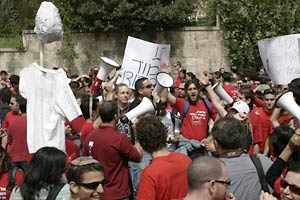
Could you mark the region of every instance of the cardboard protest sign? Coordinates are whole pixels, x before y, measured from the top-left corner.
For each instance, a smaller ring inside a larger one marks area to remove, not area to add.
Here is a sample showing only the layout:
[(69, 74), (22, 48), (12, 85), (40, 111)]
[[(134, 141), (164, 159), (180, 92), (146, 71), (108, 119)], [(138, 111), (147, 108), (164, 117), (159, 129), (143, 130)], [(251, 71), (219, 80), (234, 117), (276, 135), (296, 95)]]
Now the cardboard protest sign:
[(292, 79), (300, 77), (300, 54), (299, 50), (300, 34), (293, 34), (291, 35), (281, 36), (262, 40), (258, 41), (258, 45), (261, 59), (266, 70), (266, 71), (271, 79), (275, 84), (288, 84)]
[(123, 71), (121, 75), (122, 77), (118, 79), (118, 83), (122, 82), (123, 83), (127, 84), (130, 88), (134, 88), (134, 85), (137, 80), (142, 77), (147, 77), (154, 85), (156, 82), (156, 76), (159, 71), (161, 64), (167, 63), (169, 60), (170, 49), (170, 45), (162, 44), (157, 44), (149, 42), (129, 36), (127, 40), (123, 61), (122, 65)]

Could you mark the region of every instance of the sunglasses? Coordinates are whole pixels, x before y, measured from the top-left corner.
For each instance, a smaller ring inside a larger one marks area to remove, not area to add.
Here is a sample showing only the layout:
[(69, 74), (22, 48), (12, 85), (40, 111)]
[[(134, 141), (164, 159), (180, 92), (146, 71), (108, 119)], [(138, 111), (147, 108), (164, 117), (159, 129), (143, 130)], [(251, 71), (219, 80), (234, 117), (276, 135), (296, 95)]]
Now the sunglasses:
[[(229, 179), (225, 180), (214, 180), (215, 182), (220, 183), (226, 186), (230, 186), (231, 182), (231, 180)], [(207, 180), (207, 182), (210, 182), (212, 180)]]
[(184, 90), (184, 88), (178, 88), (178, 90)]
[(91, 190), (95, 190), (99, 185), (100, 184), (101, 184), (103, 188), (106, 183), (106, 181), (104, 178), (102, 181), (98, 181), (89, 183), (77, 183), (77, 185), (82, 186), (86, 188)]
[(290, 191), (295, 194), (300, 195), (300, 186), (294, 185), (295, 184), (290, 184), (284, 179), (283, 178), (280, 182), (280, 186), (285, 189), (288, 185)]

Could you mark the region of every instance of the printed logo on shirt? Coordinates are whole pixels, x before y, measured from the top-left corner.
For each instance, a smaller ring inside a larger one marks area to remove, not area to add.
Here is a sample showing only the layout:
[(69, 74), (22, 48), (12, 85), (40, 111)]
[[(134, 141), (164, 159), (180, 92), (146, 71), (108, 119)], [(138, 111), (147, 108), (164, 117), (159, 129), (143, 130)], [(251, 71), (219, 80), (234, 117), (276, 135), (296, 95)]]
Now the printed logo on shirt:
[(201, 120), (205, 120), (206, 118), (206, 112), (204, 111), (198, 111), (194, 112), (191, 112), (189, 113), (191, 117), (192, 121), (192, 123), (190, 124), (195, 125), (201, 125)]
[(6, 188), (4, 187), (0, 187), (0, 198), (1, 200), (5, 200), (6, 198)]

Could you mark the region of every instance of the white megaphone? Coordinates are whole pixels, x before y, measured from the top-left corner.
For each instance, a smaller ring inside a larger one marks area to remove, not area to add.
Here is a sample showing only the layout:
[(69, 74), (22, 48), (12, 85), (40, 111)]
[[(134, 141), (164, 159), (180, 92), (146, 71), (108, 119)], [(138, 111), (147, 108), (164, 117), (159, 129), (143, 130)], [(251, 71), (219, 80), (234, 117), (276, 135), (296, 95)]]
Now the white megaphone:
[(159, 72), (161, 73), (158, 73), (156, 78), (157, 82), (155, 87), (152, 93), (152, 95), (158, 94), (165, 88), (170, 88), (174, 83), (173, 78), (168, 74), (164, 72)]
[(219, 97), (224, 100), (229, 104), (230, 104), (234, 101), (231, 96), (227, 93), (221, 85), (221, 82), (219, 81), (213, 85), (212, 88)]
[(97, 75), (97, 78), (104, 81), (106, 80), (109, 74), (112, 70), (117, 68), (121, 66), (120, 65), (114, 61), (106, 57), (101, 57), (100, 60), (100, 67), (99, 71)]
[(154, 106), (150, 99), (146, 97), (144, 97), (141, 102), (140, 104), (130, 111), (121, 117), (120, 120), (123, 123), (128, 123), (129, 121), (134, 122), (135, 119), (140, 116), (146, 113), (154, 113)]
[(294, 94), (290, 91), (285, 91), (287, 92), (282, 93), (277, 99), (274, 106), (282, 108), (288, 111), (292, 116), (298, 118), (296, 119), (300, 120), (300, 109), (299, 105), (295, 102), (293, 95)]

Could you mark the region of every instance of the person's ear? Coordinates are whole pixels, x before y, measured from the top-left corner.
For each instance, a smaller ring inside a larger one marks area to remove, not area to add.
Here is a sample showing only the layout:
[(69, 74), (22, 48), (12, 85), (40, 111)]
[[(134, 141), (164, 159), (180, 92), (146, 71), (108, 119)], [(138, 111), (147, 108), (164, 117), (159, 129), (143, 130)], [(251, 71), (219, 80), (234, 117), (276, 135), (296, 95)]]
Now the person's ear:
[(214, 139), (213, 138), (213, 142), (216, 150), (220, 147), (219, 146), (218, 142)]
[(211, 193), (211, 197), (213, 195), (215, 190), (216, 190), (216, 184), (215, 180), (211, 180), (210, 182), (209, 180), (208, 187), (208, 191), (210, 195)]
[(249, 105), (251, 101), (250, 97), (249, 99), (248, 97), (246, 100), (247, 105)]
[(77, 194), (79, 189), (79, 187), (74, 181), (70, 181), (69, 183), (70, 189), (72, 193)]

